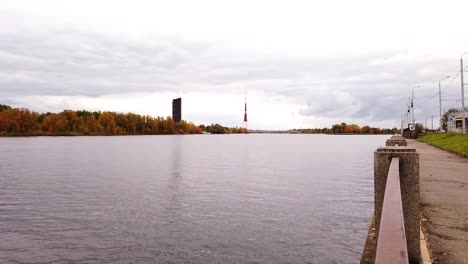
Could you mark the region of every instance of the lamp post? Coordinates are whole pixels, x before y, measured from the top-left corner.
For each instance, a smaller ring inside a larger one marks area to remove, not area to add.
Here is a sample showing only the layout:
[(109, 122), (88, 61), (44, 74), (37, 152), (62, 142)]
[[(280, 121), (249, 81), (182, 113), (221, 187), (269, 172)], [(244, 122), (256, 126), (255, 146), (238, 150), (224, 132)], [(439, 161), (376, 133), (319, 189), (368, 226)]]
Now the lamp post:
[(410, 128), (409, 126), (411, 122), (411, 115), (410, 117), (411, 111), (411, 97), (409, 97), (408, 100), (407, 110), (406, 119), (406, 124), (408, 129)]
[(464, 71), (463, 66), (463, 55), (467, 54), (468, 52), (466, 52), (462, 54), (460, 58), (460, 64), (461, 70), (460, 68), (461, 84), (461, 93), (462, 111), (462, 131), (464, 135), (466, 133), (465, 114), (464, 95), (464, 80), (463, 75)]
[(441, 98), (441, 81), (446, 79), (450, 77), (450, 75), (447, 76), (439, 80), (439, 100), (440, 116), (440, 125), (439, 132), (442, 133), (442, 115)]
[(403, 135), (404, 125), (404, 115), (401, 121), (401, 130), (400, 134)]
[(414, 100), (414, 89), (420, 87), (420, 85), (416, 86), (412, 88), (411, 105), (412, 119), (413, 127), (415, 122), (414, 113), (414, 104), (413, 106)]

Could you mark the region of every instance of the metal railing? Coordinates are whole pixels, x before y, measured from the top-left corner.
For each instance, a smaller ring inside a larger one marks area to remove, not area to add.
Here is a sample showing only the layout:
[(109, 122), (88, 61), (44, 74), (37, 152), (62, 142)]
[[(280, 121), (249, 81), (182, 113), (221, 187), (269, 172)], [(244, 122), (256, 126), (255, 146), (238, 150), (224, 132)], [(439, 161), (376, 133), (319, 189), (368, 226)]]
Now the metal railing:
[(393, 157), (389, 169), (385, 189), (384, 200), (383, 200), (381, 220), (379, 229), (375, 263), (400, 263), (405, 264), (409, 263), (408, 256), (408, 251), (406, 239), (405, 226), (400, 182), (399, 157)]

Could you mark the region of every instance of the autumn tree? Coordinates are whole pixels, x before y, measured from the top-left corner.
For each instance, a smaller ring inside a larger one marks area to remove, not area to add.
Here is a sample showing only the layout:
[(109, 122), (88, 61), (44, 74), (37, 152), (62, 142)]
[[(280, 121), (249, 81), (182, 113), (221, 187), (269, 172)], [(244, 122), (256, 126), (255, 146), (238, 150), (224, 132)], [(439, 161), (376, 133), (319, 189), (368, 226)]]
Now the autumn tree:
[(364, 125), (366, 126), (363, 126), (361, 130), (363, 132), (361, 133), (368, 134), (370, 133), (370, 127), (368, 125)]
[(36, 131), (38, 126), (37, 121), (39, 114), (35, 112), (32, 112), (28, 109), (24, 108), (20, 108), (19, 111), (20, 118), (19, 123), (19, 134), (24, 135), (33, 135)]
[(101, 113), (99, 118), (98, 121), (102, 128), (104, 133), (107, 135), (111, 135), (115, 134), (116, 128), (116, 124), (114, 114), (110, 112), (104, 112), (102, 113)]
[(67, 120), (68, 122), (68, 131), (74, 134), (77, 133), (81, 134), (84, 132), (85, 128), (85, 123), (82, 117), (78, 116), (78, 114), (74, 111), (70, 110), (66, 110), (61, 113)]
[(65, 115), (59, 114), (52, 114), (45, 117), (42, 123), (42, 130), (47, 134), (54, 135), (64, 135), (70, 132), (69, 127), (68, 120), (67, 120)]
[(175, 129), (174, 122), (172, 118), (172, 117), (167, 116), (166, 119), (163, 119), (163, 134), (173, 134), (175, 133)]
[(202, 133), (203, 129), (207, 128), (214, 133), (245, 133), (246, 129), (224, 127), (218, 124), (206, 127), (203, 125), (198, 126), (185, 120), (175, 123), (171, 117), (157, 117), (145, 116), (132, 113), (100, 112), (98, 111), (92, 112), (84, 110), (72, 111), (74, 110), (65, 110), (59, 113), (51, 113), (49, 112), (40, 114), (25, 108), (12, 108), (6, 105), (0, 105), (0, 135), (15, 136), (48, 135), (139, 135), (148, 134), (146, 135), (168, 134), (193, 134)]
[(96, 120), (95, 115), (91, 115), (88, 120), (85, 129), (85, 134), (90, 135), (94, 135), (98, 134), (101, 129), (101, 127), (98, 121)]
[(7, 134), (14, 134), (19, 132), (20, 128), (21, 117), (20, 116), (20, 110), (16, 108), (14, 109), (9, 109), (3, 110), (0, 114), (2, 116), (1, 120), (3, 133)]
[(354, 130), (352, 125), (345, 125), (343, 129), (343, 132), (346, 133), (354, 133)]

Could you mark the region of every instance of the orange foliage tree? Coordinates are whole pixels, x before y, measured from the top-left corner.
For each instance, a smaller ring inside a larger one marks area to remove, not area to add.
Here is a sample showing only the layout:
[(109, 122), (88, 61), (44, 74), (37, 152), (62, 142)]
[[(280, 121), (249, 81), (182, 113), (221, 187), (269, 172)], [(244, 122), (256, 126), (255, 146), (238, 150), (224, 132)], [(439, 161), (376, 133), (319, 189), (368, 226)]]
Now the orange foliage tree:
[(12, 108), (9, 106), (0, 104), (0, 136), (21, 136), (44, 135), (146, 135), (169, 134), (200, 134), (204, 131), (216, 133), (246, 133), (246, 129), (236, 128), (229, 128), (216, 125), (216, 129), (208, 130), (211, 126), (206, 127), (203, 125), (198, 126), (185, 120), (175, 123), (171, 117), (158, 117), (144, 116), (132, 113), (100, 112), (92, 112), (84, 110), (75, 111), (71, 110), (65, 110), (59, 113), (50, 113), (40, 114), (36, 112), (32, 112), (25, 108)]

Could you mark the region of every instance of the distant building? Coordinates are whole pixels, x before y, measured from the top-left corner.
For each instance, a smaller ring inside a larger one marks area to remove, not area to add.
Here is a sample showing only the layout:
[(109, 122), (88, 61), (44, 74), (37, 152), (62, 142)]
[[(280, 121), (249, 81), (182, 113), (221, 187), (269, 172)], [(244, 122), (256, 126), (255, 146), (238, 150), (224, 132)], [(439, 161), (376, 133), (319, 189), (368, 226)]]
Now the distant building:
[(175, 98), (177, 99), (173, 99), (172, 106), (172, 117), (175, 123), (176, 122), (180, 122), (182, 119), (182, 99), (180, 98)]
[[(447, 132), (461, 132), (462, 130), (462, 123), (463, 117), (462, 112), (457, 112), (459, 113), (451, 113), (447, 115)], [(468, 130), (468, 111), (465, 110), (465, 124)]]

